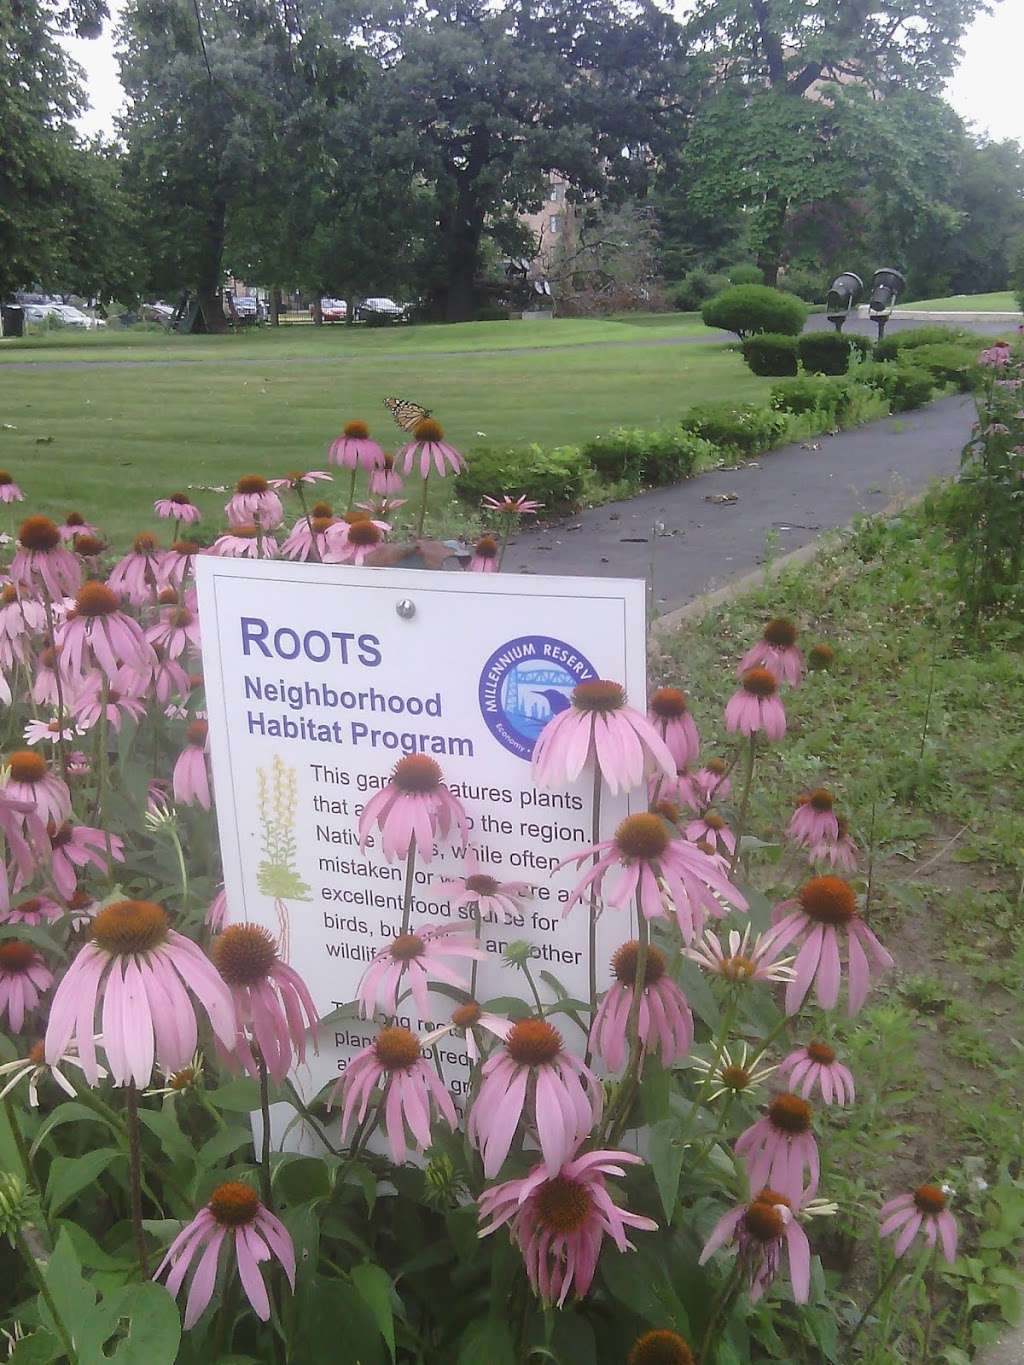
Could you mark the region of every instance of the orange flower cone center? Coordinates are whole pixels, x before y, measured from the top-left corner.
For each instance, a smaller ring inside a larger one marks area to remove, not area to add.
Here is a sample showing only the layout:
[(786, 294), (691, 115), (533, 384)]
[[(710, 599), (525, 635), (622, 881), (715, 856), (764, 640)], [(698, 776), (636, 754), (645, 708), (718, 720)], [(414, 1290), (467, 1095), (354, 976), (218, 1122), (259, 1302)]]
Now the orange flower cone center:
[(375, 1052), (380, 1065), (388, 1071), (410, 1069), (420, 1058), (423, 1052), (419, 1041), (408, 1029), (401, 1027), (387, 1027), (380, 1030), (375, 1045)]
[(654, 714), (663, 719), (672, 719), (680, 717), (688, 711), (688, 700), (686, 694), (678, 689), (670, 687), (656, 689), (651, 698), (649, 705), (650, 709)]
[(97, 945), (112, 955), (129, 955), (147, 952), (165, 941), (169, 927), (168, 915), (162, 907), (152, 902), (137, 900), (125, 900), (108, 905), (96, 915), (91, 924), (91, 937)]
[(211, 956), (222, 977), (232, 986), (249, 986), (265, 980), (278, 959), (276, 943), (270, 932), (262, 926), (254, 924), (238, 924), (227, 927), (212, 944)]
[(776, 1129), (790, 1136), (796, 1136), (809, 1131), (811, 1126), (811, 1109), (808, 1103), (792, 1093), (783, 1093), (775, 1097), (768, 1108), (768, 1116), (771, 1123)]
[(536, 1218), (546, 1230), (556, 1234), (568, 1234), (577, 1231), (584, 1226), (593, 1208), (592, 1198), (584, 1184), (562, 1176), (558, 1176), (541, 1184), (534, 1197), (534, 1210)]
[(251, 1222), (255, 1217), (260, 1207), (260, 1202), (254, 1190), (240, 1181), (228, 1181), (217, 1187), (211, 1196), (209, 1203), (209, 1209), (216, 1221), (226, 1227), (238, 1227)]
[(625, 704), (625, 692), (622, 686), (616, 682), (605, 680), (591, 680), (577, 685), (572, 692), (572, 703), (578, 710), (594, 713), (608, 713), (621, 709)]
[(513, 1026), (506, 1040), (506, 1047), (509, 1054), (516, 1063), (534, 1066), (547, 1064), (554, 1060), (562, 1050), (563, 1042), (561, 1035), (553, 1026), (542, 1019), (528, 1018), (517, 1021)]
[[(612, 957), (612, 971), (618, 981), (630, 986), (635, 985), (639, 944), (635, 939), (622, 944)], [(652, 985), (661, 980), (665, 973), (666, 967), (665, 957), (661, 949), (649, 945), (645, 971), (645, 985)]]
[(659, 816), (648, 812), (629, 816), (617, 828), (614, 838), (617, 849), (623, 857), (649, 860), (657, 858), (665, 852), (670, 841), (670, 836)]
[(809, 918), (821, 924), (836, 926), (847, 924), (857, 914), (856, 899), (853, 889), (844, 879), (833, 876), (823, 876), (810, 879), (797, 894), (800, 905)]
[(392, 775), (392, 782), (397, 789), (406, 794), (425, 794), (435, 792), (440, 787), (442, 775), (440, 767), (433, 759), (421, 754), (407, 756), (397, 763)]

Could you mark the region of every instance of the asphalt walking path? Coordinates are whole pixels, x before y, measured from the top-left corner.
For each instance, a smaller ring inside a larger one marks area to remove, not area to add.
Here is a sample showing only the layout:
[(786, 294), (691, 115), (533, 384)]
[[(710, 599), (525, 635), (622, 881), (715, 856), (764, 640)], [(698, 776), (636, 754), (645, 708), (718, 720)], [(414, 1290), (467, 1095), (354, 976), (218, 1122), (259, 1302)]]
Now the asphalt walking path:
[(623, 501), (587, 511), (568, 522), (545, 529), (523, 531), (510, 545), (504, 565), (511, 572), (642, 578), (652, 573), (656, 613), (664, 614), (761, 566), (769, 549), (773, 558), (805, 546), (827, 531), (848, 525), (856, 515), (878, 513), (896, 498), (920, 493), (935, 479), (955, 473), (975, 416), (972, 399), (960, 395), (939, 400), (920, 410), (769, 451), (748, 464), (709, 473)]

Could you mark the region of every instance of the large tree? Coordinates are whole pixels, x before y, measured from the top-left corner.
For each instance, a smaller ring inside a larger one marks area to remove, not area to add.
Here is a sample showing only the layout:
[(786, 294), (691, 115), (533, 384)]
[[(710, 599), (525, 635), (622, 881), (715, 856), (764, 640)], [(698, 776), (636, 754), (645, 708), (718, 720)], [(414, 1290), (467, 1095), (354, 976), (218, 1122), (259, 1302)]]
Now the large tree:
[(435, 8), (418, 6), (378, 32), (376, 47), (382, 63), (382, 137), (388, 145), (391, 165), (422, 181), (433, 195), (436, 229), (434, 257), (430, 267), (432, 304), (437, 317), (456, 322), (474, 315), (483, 239), (503, 232), (513, 214), (541, 207), (550, 171), (560, 171), (578, 196), (638, 185), (646, 171), (646, 155), (668, 136), (681, 107), (675, 87), (682, 48), (676, 23), (651, 4), (621, 5), (609, 0), (511, 0), (497, 5), (488, 0), (449, 0)]
[[(661, 192), (669, 208), (674, 198), (687, 200), (678, 222), (714, 240), (725, 222), (745, 236), (769, 282), (774, 282), (800, 231), (840, 223), (844, 212), (855, 225), (865, 193), (881, 184), (924, 224), (951, 226), (956, 215), (940, 203), (945, 188), (939, 168), (949, 164), (957, 134), (955, 116), (939, 104), (938, 93), (959, 57), (959, 37), (984, 0), (833, 0), (825, 6), (816, 0), (699, 0), (687, 21), (687, 36), (703, 61), (705, 90), (687, 141), (669, 161)], [(937, 134), (928, 168), (929, 147), (916, 134), (923, 123)]]
[(84, 104), (79, 72), (67, 56), (59, 40), (65, 34), (96, 37), (107, 12), (104, 0), (5, 0), (0, 6), (0, 298), (35, 281), (51, 281), (55, 273), (76, 269), (83, 263), (71, 237), (77, 227), (69, 201), (86, 188), (94, 170), (76, 139), (70, 122)]

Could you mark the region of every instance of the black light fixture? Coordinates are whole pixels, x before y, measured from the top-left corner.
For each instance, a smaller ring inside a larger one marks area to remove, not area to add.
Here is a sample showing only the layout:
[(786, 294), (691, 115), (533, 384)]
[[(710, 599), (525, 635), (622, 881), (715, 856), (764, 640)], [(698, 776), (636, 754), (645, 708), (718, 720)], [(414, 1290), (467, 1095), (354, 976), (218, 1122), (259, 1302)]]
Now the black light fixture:
[(869, 315), (878, 328), (878, 341), (882, 339), (888, 319), (899, 296), (906, 289), (906, 279), (900, 271), (892, 268), (883, 268), (876, 271), (872, 280), (872, 290), (869, 302)]
[(836, 328), (837, 332), (841, 332), (844, 324), (856, 304), (863, 289), (863, 282), (859, 276), (852, 272), (843, 272), (834, 279), (828, 292), (826, 303), (826, 315)]

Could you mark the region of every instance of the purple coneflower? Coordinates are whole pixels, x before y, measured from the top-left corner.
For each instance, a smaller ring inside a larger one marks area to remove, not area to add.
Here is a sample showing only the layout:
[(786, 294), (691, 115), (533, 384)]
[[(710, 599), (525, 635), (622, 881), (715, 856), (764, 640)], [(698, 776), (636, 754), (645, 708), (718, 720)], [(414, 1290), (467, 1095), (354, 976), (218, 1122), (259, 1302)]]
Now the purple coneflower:
[[(45, 1062), (43, 1041), (37, 1041), (29, 1049), (26, 1055), (0, 1065), (0, 1079), (7, 1078), (0, 1095), (0, 1101), (24, 1080), (28, 1079), (28, 1097), (31, 1108), (39, 1108), (39, 1082), (49, 1075), (65, 1094), (72, 1099), (77, 1099), (77, 1092), (73, 1084), (63, 1073), (60, 1067), (72, 1065), (81, 1069), (81, 1063), (73, 1048), (51, 1066)], [(100, 1069), (100, 1079), (105, 1078), (106, 1072)]]
[(251, 1047), (255, 1043), (270, 1076), (281, 1082), (292, 1068), (293, 1050), (300, 1062), (305, 1060), (306, 1032), (316, 1029), (319, 1015), (307, 986), (297, 972), (280, 958), (274, 939), (268, 930), (256, 924), (235, 924), (225, 929), (215, 940), (211, 948), (212, 961), (231, 990), (239, 1028), (233, 1052), (249, 1074), (258, 1079), (261, 1073)]
[(789, 1274), (794, 1300), (800, 1304), (808, 1301), (810, 1289), (810, 1247), (805, 1233), (795, 1215), (793, 1205), (800, 1202), (770, 1188), (761, 1188), (752, 1201), (732, 1209), (717, 1222), (704, 1247), (700, 1259), (701, 1266), (726, 1242), (735, 1241), (743, 1270), (748, 1283), (751, 1302), (756, 1302), (776, 1277), (784, 1252), (788, 1260)]
[(67, 901), (74, 894), (77, 884), (77, 872), (90, 864), (103, 874), (109, 872), (108, 855), (116, 861), (124, 861), (124, 850), (122, 838), (101, 829), (64, 821), (58, 824), (50, 820), (47, 830), (51, 850), (50, 871), (59, 894)]
[(500, 547), (497, 540), (489, 534), (484, 534), (477, 539), (473, 547), (473, 552), (468, 565), (468, 571), (486, 573), (495, 572), (498, 568), (500, 553)]
[(186, 730), (186, 744), (175, 763), (172, 778), (174, 800), (183, 805), (198, 804), (203, 810), (210, 810), (211, 796), (206, 754), (208, 739), (208, 721), (197, 720), (190, 723)]
[(264, 530), (272, 530), (280, 525), (284, 518), (283, 506), (279, 496), (270, 486), (267, 480), (259, 475), (248, 475), (238, 479), (234, 493), (224, 507), (230, 526), (235, 527), (257, 524)]
[(838, 1061), (834, 1049), (825, 1043), (811, 1041), (806, 1047), (798, 1048), (788, 1054), (778, 1068), (780, 1078), (794, 1091), (798, 1091), (804, 1099), (809, 1099), (816, 1085), (825, 1104), (844, 1106), (854, 1103), (855, 1091), (853, 1076), (849, 1069)]
[(858, 864), (858, 849), (849, 831), (848, 823), (842, 815), (836, 819), (838, 833), (835, 839), (826, 838), (816, 842), (808, 848), (808, 860), (812, 865), (821, 862), (829, 864), (833, 869), (845, 872), (854, 872)]
[(141, 1088), (149, 1084), (155, 1062), (169, 1072), (182, 1068), (195, 1052), (198, 1038), (196, 1015), (188, 994), (190, 990), (208, 1015), (216, 1037), (227, 1050), (235, 1045), (237, 1024), (230, 991), (210, 961), (193, 942), (171, 929), (165, 909), (149, 901), (125, 900), (108, 905), (91, 919), (90, 941), (81, 948), (56, 989), (46, 1031), (46, 1057), (49, 1064), (58, 1061), (74, 1038), (87, 1080), (94, 1085), (98, 1078), (94, 1037), (96, 1010), (101, 1011), (101, 1043), (115, 1085), (134, 1083)]
[(602, 1086), (587, 1066), (564, 1050), (561, 1034), (546, 1020), (531, 1017), (515, 1021), (502, 1047), (483, 1065), (481, 1085), (469, 1115), (466, 1134), (482, 1155), (485, 1177), (494, 1178), (507, 1156), (517, 1128), (527, 1108), (549, 1174), (554, 1176), (601, 1116)]
[(774, 911), (775, 924), (769, 935), (772, 945), (780, 951), (799, 938), (803, 940), (794, 963), (794, 975), (787, 989), (785, 1005), (787, 1013), (793, 1014), (799, 1009), (813, 982), (817, 999), (822, 1008), (832, 1009), (837, 1001), (841, 982), (840, 935), (845, 933), (849, 964), (848, 1011), (851, 1016), (858, 1012), (867, 996), (871, 982), (868, 954), (874, 959), (877, 968), (885, 970), (893, 966), (893, 959), (859, 916), (854, 890), (844, 879), (830, 875), (811, 878), (800, 890), (796, 899), (781, 903)]
[(62, 542), (76, 542), (75, 547), (81, 554), (76, 539), (80, 536), (90, 539), (100, 539), (99, 528), (89, 522), (78, 512), (69, 512), (66, 516), (64, 522), (59, 525), (58, 529)]
[(12, 581), (20, 587), (35, 588), (40, 581), (50, 598), (59, 598), (76, 592), (81, 583), (82, 571), (78, 560), (72, 552), (62, 547), (59, 530), (55, 523), (47, 517), (38, 515), (27, 518), (20, 527), (18, 537), (19, 547), (12, 560), (9, 571)]
[(271, 1304), (260, 1266), (274, 1259), (280, 1264), (294, 1292), (296, 1268), (294, 1246), (285, 1226), (263, 1205), (249, 1186), (239, 1181), (228, 1181), (215, 1188), (207, 1205), (178, 1233), (155, 1273), (154, 1280), (166, 1274), (165, 1287), (175, 1299), (193, 1262), (199, 1258), (191, 1279), (184, 1317), (186, 1331), (196, 1324), (211, 1301), (216, 1284), (221, 1248), (226, 1239), (233, 1246), (238, 1276), (251, 1307), (261, 1321), (270, 1320)]
[(328, 532), (339, 523), (331, 516), (321, 517), (311, 516), (310, 518), (302, 517), (297, 520), (289, 534), (281, 545), (281, 553), (285, 558), (302, 562), (311, 561), (330, 562), (330, 545), (328, 539)]
[(453, 1011), (449, 1023), (434, 1030), (423, 1039), (424, 1045), (431, 1046), (443, 1036), (458, 1034), (465, 1040), (467, 1053), (474, 1064), (480, 1060), (481, 1054), (477, 1029), (483, 1029), (493, 1037), (505, 1041), (512, 1027), (512, 1021), (484, 1010), (477, 1000), (468, 1000)]
[(20, 1032), (26, 1016), (38, 1006), (41, 995), (49, 989), (53, 982), (53, 977), (40, 953), (32, 944), (13, 938), (0, 939), (0, 1019), (6, 1016), (10, 1031), (16, 1034)]
[[(389, 500), (393, 495), (402, 491), (404, 484), (403, 478), (395, 468), (394, 456), (384, 453), (381, 465), (372, 469), (369, 479), (369, 493)], [(394, 508), (402, 504), (391, 501), (390, 508)]]
[(20, 923), (36, 926), (59, 918), (64, 912), (61, 906), (47, 896), (38, 895), (21, 900), (0, 913), (0, 922), (13, 924)]
[(955, 1262), (958, 1237), (957, 1224), (947, 1207), (947, 1199), (943, 1189), (933, 1185), (924, 1185), (911, 1192), (903, 1193), (888, 1201), (881, 1207), (879, 1234), (883, 1238), (897, 1233), (893, 1251), (896, 1258), (903, 1256), (919, 1232), (923, 1232), (927, 1245), (932, 1248), (939, 1238), (945, 1260), (951, 1265)]
[(604, 1237), (608, 1236), (621, 1254), (634, 1249), (626, 1229), (657, 1230), (657, 1222), (616, 1205), (606, 1185), (606, 1177), (624, 1177), (626, 1165), (644, 1164), (639, 1156), (628, 1152), (604, 1150), (571, 1156), (554, 1172), (542, 1161), (527, 1176), (486, 1189), (478, 1199), (481, 1222), (481, 1238), (510, 1222), (513, 1241), (520, 1247), (531, 1285), (544, 1304), (562, 1306), (572, 1288), (580, 1299), (587, 1294), (595, 1273)]
[[(801, 1202), (815, 1194), (820, 1176), (819, 1154), (812, 1130), (812, 1112), (809, 1104), (797, 1095), (784, 1091), (773, 1098), (762, 1117), (744, 1131), (735, 1142), (735, 1153), (745, 1160), (750, 1187), (755, 1190), (769, 1184), (795, 1202)], [(804, 1186), (805, 1170), (808, 1177)]]
[(223, 884), (215, 894), (206, 911), (204, 917), (204, 924), (214, 932), (220, 932), (226, 925), (228, 905), (226, 891)]
[(522, 912), (524, 900), (532, 895), (534, 887), (524, 882), (500, 882), (481, 870), (478, 858), (473, 849), (467, 848), (463, 857), (464, 877), (439, 883), (436, 888), (437, 895), (451, 901), (453, 909), (475, 904), (480, 918), (500, 921), (504, 915), (516, 915)]
[[(650, 1050), (658, 1049), (662, 1066), (668, 1068), (688, 1053), (692, 1045), (694, 1032), (693, 1018), (684, 994), (666, 973), (666, 959), (661, 950), (652, 945), (648, 949), (638, 1021), (639, 1038)], [(612, 958), (612, 972), (615, 980), (605, 995), (596, 1014), (590, 1037), (591, 1046), (611, 1071), (620, 1071), (626, 1059), (628, 1021), (635, 995), (638, 943), (634, 940), (621, 945)]]
[(717, 799), (726, 800), (730, 794), (732, 787), (731, 777), (728, 775), (729, 765), (724, 759), (715, 757), (709, 760), (693, 775), (693, 782), (700, 796), (700, 806), (709, 805)]
[(27, 803), (31, 808), (21, 816), (21, 827), (32, 836), (44, 829), (48, 820), (58, 823), (69, 817), (71, 809), (71, 797), (66, 783), (50, 771), (46, 760), (33, 750), (21, 750), (11, 754), (6, 761), (10, 776), (1, 790), (3, 796), (16, 803)]
[(189, 650), (198, 650), (200, 646), (200, 626), (197, 613), (183, 603), (168, 606), (161, 610), (158, 622), (146, 629), (145, 638), (153, 645), (160, 646), (168, 658), (176, 659)]
[(364, 515), (350, 522), (342, 518), (327, 534), (330, 562), (362, 565), (368, 555), (383, 543), (390, 528), (388, 523), (377, 521)]
[(533, 515), (545, 504), (529, 499), (524, 495), (514, 498), (509, 495), (505, 495), (500, 498), (485, 496), (481, 499), (482, 506), (487, 509), (505, 517), (520, 518), (527, 515)]
[[(626, 908), (635, 894), (646, 918), (665, 918), (667, 909), (673, 910), (686, 943), (702, 932), (705, 914), (720, 918), (726, 913), (725, 900), (742, 911), (748, 907), (745, 899), (728, 878), (719, 860), (683, 839), (672, 837), (661, 817), (649, 812), (628, 816), (621, 822), (613, 838), (571, 856), (558, 866), (582, 862), (598, 854), (598, 860), (577, 885), (563, 911), (567, 914), (593, 883), (607, 904), (618, 909)], [(609, 874), (615, 882), (607, 893), (603, 885)]]
[(111, 686), (95, 671), (82, 679), (71, 701), (71, 709), (77, 728), (82, 732), (92, 729), (103, 718), (114, 733), (120, 733), (123, 718), (130, 717), (138, 722), (145, 717), (146, 707), (142, 696), (137, 689), (137, 676), (129, 669), (119, 669), (114, 684), (127, 682), (128, 686), (125, 690), (118, 686)]
[[(694, 811), (700, 810), (704, 803), (696, 782), (696, 775), (685, 766), (677, 768), (674, 778), (668, 778), (659, 772), (648, 780), (649, 795), (653, 810), (663, 804), (684, 806)], [(682, 819), (674, 819), (672, 823), (679, 825)]]
[(838, 837), (838, 820), (834, 810), (834, 797), (826, 788), (816, 788), (800, 799), (788, 826), (788, 834), (796, 844), (807, 847), (828, 841), (834, 842)]
[(21, 489), (15, 482), (9, 472), (0, 470), (0, 503), (9, 504), (24, 500), (24, 495)]
[(159, 518), (173, 520), (182, 524), (197, 524), (201, 519), (200, 509), (194, 504), (188, 495), (182, 492), (174, 492), (169, 497), (158, 499), (154, 502), (154, 510)]
[[(67, 721), (62, 729), (56, 717), (49, 720), (29, 720), (23, 730), (23, 738), (27, 744), (32, 745), (43, 743), (55, 744), (61, 742), (71, 742), (74, 738), (77, 731)], [(65, 702), (69, 701), (66, 694)]]
[(389, 1016), (397, 1013), (399, 993), (405, 988), (409, 988), (422, 1018), (429, 1017), (428, 980), (433, 979), (465, 991), (470, 983), (446, 964), (445, 957), (485, 959), (487, 953), (477, 947), (472, 937), (459, 933), (457, 926), (439, 926), (412, 932), (400, 933), (375, 955), (359, 982), (356, 995), (364, 1018), (370, 1018), (377, 1009)]
[(332, 441), (328, 449), (328, 459), (329, 463), (354, 471), (358, 469), (376, 470), (383, 465), (386, 457), (378, 443), (370, 439), (369, 428), (365, 422), (356, 420), (346, 423), (341, 436)]
[(571, 695), (571, 705), (553, 716), (542, 730), (533, 753), (533, 775), (536, 785), (547, 789), (574, 783), (591, 762), (596, 762), (612, 795), (638, 787), (653, 771), (670, 780), (676, 773), (676, 764), (667, 746), (646, 717), (627, 705), (624, 687), (614, 681), (592, 680), (577, 684)]
[(156, 601), (161, 587), (165, 580), (165, 566), (166, 553), (152, 534), (148, 532), (141, 532), (133, 538), (132, 549), (118, 561), (107, 578), (107, 586), (114, 592), (122, 594), (132, 606), (151, 605)]
[(725, 722), (727, 731), (751, 735), (763, 730), (768, 740), (777, 741), (782, 739), (786, 731), (786, 718), (783, 706), (777, 694), (779, 685), (775, 675), (766, 667), (756, 666), (743, 671), (740, 687), (728, 701), (725, 711)]
[(443, 427), (430, 416), (418, 420), (412, 432), (412, 439), (398, 453), (396, 459), (404, 459), (404, 475), (409, 476), (418, 460), (420, 477), (425, 480), (433, 467), (439, 477), (444, 477), (450, 467), (451, 473), (460, 473), (464, 467), (463, 459), (456, 449), (444, 441)]
[(385, 1027), (380, 1030), (376, 1040), (353, 1058), (331, 1092), (330, 1105), (334, 1105), (339, 1094), (345, 1096), (340, 1130), (343, 1142), (353, 1118), (360, 1123), (365, 1119), (371, 1095), (379, 1082), (383, 1087), (381, 1107), (392, 1158), (396, 1164), (404, 1163), (407, 1155), (406, 1126), (412, 1133), (416, 1150), (423, 1151), (431, 1145), (430, 1116), (431, 1101), (453, 1131), (457, 1125), (457, 1116), (449, 1093), (424, 1055), (420, 1040), (405, 1027)]
[(678, 769), (685, 768), (696, 761), (699, 751), (699, 734), (690, 710), (687, 694), (675, 687), (661, 687), (654, 692), (648, 701), (648, 717), (669, 748)]
[(197, 555), (205, 552), (198, 542), (179, 538), (173, 542), (169, 550), (165, 553), (161, 566), (161, 585), (181, 591), (186, 579), (191, 577), (194, 571), (194, 562)]
[(730, 855), (735, 851), (735, 836), (729, 828), (723, 817), (713, 810), (708, 809), (701, 816), (687, 824), (685, 831), (686, 838), (695, 844), (706, 845), (711, 853), (720, 853), (719, 845)]
[(313, 471), (293, 471), (283, 477), (268, 480), (269, 486), (276, 490), (284, 490), (297, 491), (305, 485), (312, 485), (320, 481), (333, 481), (333, 475), (325, 471), (311, 470)]
[(360, 847), (365, 847), (375, 826), (380, 831), (382, 852), (388, 861), (406, 856), (414, 839), (418, 856), (427, 862), (432, 860), (435, 837), (446, 837), (453, 823), (467, 841), (469, 832), (464, 808), (443, 783), (441, 769), (434, 760), (423, 754), (414, 754), (399, 760), (387, 785), (367, 802), (359, 818)]
[(742, 658), (737, 668), (737, 676), (741, 676), (751, 668), (760, 667), (768, 669), (780, 684), (787, 683), (794, 687), (799, 686), (805, 666), (802, 652), (796, 647), (797, 629), (792, 622), (784, 618), (774, 618), (765, 625), (762, 637)]
[(121, 600), (118, 594), (99, 582), (91, 581), (84, 584), (77, 594), (74, 611), (55, 634), (62, 668), (70, 679), (77, 682), (93, 665), (100, 669), (112, 682), (123, 664), (142, 671), (151, 670), (154, 655), (152, 648), (138, 623), (121, 609)]
[(219, 536), (210, 549), (210, 553), (222, 557), (274, 558), (278, 550), (277, 540), (253, 524), (243, 525), (233, 525), (229, 531)]

